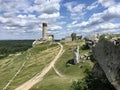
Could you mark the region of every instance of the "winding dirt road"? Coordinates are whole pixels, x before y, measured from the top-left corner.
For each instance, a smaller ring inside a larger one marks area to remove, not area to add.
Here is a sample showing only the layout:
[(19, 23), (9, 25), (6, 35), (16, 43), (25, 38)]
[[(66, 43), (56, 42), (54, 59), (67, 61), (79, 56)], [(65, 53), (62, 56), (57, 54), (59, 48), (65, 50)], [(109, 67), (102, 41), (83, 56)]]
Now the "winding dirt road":
[(56, 62), (61, 55), (63, 51), (63, 46), (59, 43), (57, 44), (59, 44), (61, 48), (59, 52), (56, 57), (55, 57), (53, 61), (50, 61), (52, 62), (39, 73), (41, 74), (38, 74), (31, 79), (26, 82), (14, 90), (28, 90), (32, 87), (34, 87), (32, 86), (36, 84), (41, 81), (42, 81), (43, 78), (52, 67), (54, 67), (55, 62)]

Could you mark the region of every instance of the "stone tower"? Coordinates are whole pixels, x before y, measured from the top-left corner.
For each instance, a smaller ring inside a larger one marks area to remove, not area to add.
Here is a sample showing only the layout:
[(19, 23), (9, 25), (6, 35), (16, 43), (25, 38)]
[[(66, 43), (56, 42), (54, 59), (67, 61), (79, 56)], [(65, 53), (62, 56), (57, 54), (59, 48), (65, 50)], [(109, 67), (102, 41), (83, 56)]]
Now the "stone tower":
[(42, 23), (43, 31), (42, 32), (42, 36), (43, 40), (46, 40), (48, 38), (47, 31), (47, 23)]

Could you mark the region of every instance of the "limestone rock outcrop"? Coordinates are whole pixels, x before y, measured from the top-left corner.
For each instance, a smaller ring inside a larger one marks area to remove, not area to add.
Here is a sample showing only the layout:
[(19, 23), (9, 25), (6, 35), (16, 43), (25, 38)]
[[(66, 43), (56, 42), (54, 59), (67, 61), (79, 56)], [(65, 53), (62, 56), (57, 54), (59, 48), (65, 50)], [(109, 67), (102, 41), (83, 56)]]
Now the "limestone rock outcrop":
[(101, 40), (103, 41), (99, 41), (93, 49), (93, 55), (96, 60), (96, 61), (99, 65), (101, 67), (110, 83), (118, 90), (120, 90), (120, 44), (115, 45), (113, 41), (112, 43), (110, 40)]
[(74, 64), (80, 63), (79, 62), (79, 46), (77, 44), (74, 49)]
[(39, 40), (35, 40), (32, 44), (33, 48), (34, 47), (41, 44), (45, 42), (46, 41), (41, 40), (37, 39)]
[(93, 73), (93, 77), (94, 77), (101, 80), (103, 83), (108, 83), (108, 79), (107, 79), (105, 74), (101, 67), (100, 67), (98, 63), (95, 63), (95, 64), (92, 71)]

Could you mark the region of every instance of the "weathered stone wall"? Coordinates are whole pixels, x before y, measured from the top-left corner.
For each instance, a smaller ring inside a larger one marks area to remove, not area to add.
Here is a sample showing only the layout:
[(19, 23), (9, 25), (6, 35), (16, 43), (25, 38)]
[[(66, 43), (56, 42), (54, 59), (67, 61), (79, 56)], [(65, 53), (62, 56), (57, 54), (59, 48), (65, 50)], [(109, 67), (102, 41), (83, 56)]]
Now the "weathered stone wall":
[(97, 44), (93, 49), (93, 55), (97, 62), (103, 70), (110, 83), (118, 90), (120, 90), (120, 45), (114, 45), (114, 43), (110, 41), (107, 40), (103, 40), (97, 43)]

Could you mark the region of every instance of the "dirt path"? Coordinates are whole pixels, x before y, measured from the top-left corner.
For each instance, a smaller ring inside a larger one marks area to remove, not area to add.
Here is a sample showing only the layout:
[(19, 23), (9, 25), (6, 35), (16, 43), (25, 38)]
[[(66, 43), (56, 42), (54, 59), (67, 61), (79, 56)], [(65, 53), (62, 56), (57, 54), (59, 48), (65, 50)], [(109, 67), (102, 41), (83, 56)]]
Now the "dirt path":
[(59, 77), (63, 77), (63, 76), (53, 65), (53, 68), (55, 72)]
[(63, 46), (59, 43), (57, 44), (59, 44), (61, 48), (59, 52), (52, 62), (40, 72), (41, 73), (37, 75), (23, 84), (14, 90), (28, 90), (34, 85), (41, 81), (43, 78), (47, 73), (54, 65), (55, 63), (61, 55), (63, 51)]
[[(63, 76), (55, 67), (54, 65), (53, 68), (55, 72), (59, 77), (63, 77)], [(65, 51), (64, 49), (63, 52), (62, 51), (61, 56)]]

